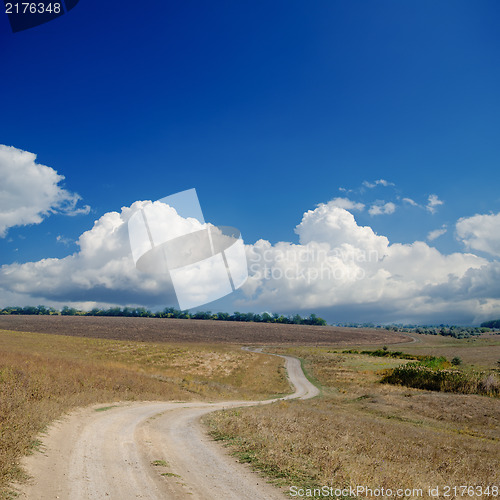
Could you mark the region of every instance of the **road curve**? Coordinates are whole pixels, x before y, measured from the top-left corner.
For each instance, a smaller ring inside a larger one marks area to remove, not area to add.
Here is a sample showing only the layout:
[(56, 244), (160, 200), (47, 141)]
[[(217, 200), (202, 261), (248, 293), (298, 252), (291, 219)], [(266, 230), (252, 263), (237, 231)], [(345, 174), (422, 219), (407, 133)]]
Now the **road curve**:
[(24, 466), (32, 479), (20, 488), (20, 496), (32, 500), (64, 499), (79, 500), (183, 499), (187, 498), (205, 500), (238, 498), (239, 500), (284, 499), (284, 494), (228, 455), (207, 436), (199, 421), (202, 415), (221, 409), (266, 404), (282, 399), (311, 398), (319, 394), (318, 389), (306, 379), (298, 359), (284, 355), (288, 377), (295, 390), (293, 394), (277, 399), (262, 401), (233, 401), (213, 403), (148, 402), (132, 403), (119, 403), (107, 410), (97, 411), (102, 405), (77, 410), (54, 424), (43, 439), (43, 450), (25, 459)]

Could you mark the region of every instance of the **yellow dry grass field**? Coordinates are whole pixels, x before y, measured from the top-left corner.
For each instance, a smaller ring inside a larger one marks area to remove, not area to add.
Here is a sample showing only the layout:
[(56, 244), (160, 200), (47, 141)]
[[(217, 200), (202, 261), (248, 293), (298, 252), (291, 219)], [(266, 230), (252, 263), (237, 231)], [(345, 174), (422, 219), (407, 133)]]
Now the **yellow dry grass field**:
[[(287, 490), (290, 486), (311, 487), (326, 486), (337, 488), (364, 486), (374, 488), (422, 488), (425, 497), (429, 487), (457, 486), (464, 485), (481, 486), (500, 485), (500, 399), (491, 397), (426, 391), (379, 383), (383, 371), (408, 361), (355, 354), (345, 354), (336, 348), (292, 347), (275, 351), (300, 357), (308, 374), (322, 389), (322, 397), (309, 401), (280, 402), (269, 406), (219, 412), (207, 416), (205, 420), (215, 438), (225, 441), (239, 457), (272, 477)], [(406, 353), (406, 348), (415, 344), (401, 346)]]
[(52, 421), (74, 407), (125, 400), (178, 400), (263, 399), (290, 391), (281, 359), (243, 351), (238, 346), (154, 343), (112, 340), (33, 333), (16, 332), (0, 330), (0, 498), (8, 498), (8, 483), (23, 477), (18, 465), (19, 458), (37, 446), (36, 436)]

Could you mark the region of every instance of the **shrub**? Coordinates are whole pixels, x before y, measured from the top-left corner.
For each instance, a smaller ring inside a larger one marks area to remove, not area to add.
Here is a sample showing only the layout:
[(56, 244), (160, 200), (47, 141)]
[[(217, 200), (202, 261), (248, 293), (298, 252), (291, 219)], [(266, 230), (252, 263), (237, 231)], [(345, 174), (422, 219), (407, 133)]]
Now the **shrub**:
[(500, 382), (493, 373), (487, 374), (480, 372), (466, 372), (458, 370), (442, 369), (434, 369), (424, 365), (415, 363), (410, 363), (405, 365), (397, 367), (389, 372), (383, 377), (382, 382), (427, 390), (471, 394), (480, 394), (490, 396), (500, 396)]

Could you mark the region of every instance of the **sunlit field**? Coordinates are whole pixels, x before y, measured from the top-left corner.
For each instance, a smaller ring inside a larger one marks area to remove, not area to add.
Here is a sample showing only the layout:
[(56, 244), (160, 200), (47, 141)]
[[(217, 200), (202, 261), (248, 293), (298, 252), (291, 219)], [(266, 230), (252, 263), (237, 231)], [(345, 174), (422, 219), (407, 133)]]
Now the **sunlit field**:
[[(500, 400), (496, 397), (428, 391), (379, 382), (387, 371), (413, 361), (348, 353), (340, 349), (292, 347), (276, 350), (300, 357), (311, 379), (322, 388), (322, 396), (314, 400), (281, 402), (270, 406), (226, 411), (208, 415), (205, 420), (214, 438), (226, 442), (239, 457), (272, 477), (286, 489), (292, 485), (310, 487), (327, 485), (336, 488), (359, 485), (375, 488), (422, 488), (425, 492), (430, 486), (497, 485), (500, 479)], [(498, 351), (498, 342), (493, 338), (482, 338), (472, 342), (433, 338), (427, 344), (424, 336), (422, 344), (406, 344), (399, 349), (427, 355), (460, 354), (464, 360), (478, 360), (480, 366), (491, 366)], [(480, 357), (487, 348), (493, 351), (486, 360)], [(478, 368), (465, 365), (462, 370)]]
[(6, 485), (11, 481), (22, 479), (23, 474), (18, 465), (20, 457), (38, 446), (37, 436), (49, 423), (72, 408), (98, 403), (132, 400), (182, 400), (261, 399), (290, 391), (281, 359), (243, 351), (237, 346), (152, 343), (15, 332), (2, 330), (0, 337), (0, 496), (7, 497)]

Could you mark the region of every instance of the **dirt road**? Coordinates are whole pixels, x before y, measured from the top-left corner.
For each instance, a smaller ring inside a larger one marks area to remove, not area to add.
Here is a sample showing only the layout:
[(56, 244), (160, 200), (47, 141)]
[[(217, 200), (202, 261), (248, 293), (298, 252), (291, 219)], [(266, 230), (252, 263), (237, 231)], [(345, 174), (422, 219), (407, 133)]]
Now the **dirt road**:
[[(26, 458), (24, 464), (32, 480), (22, 488), (21, 496), (33, 500), (59, 499), (68, 500), (81, 500), (182, 499), (186, 498), (209, 500), (228, 499), (251, 500), (284, 498), (283, 493), (225, 453), (221, 446), (207, 437), (198, 420), (204, 414), (224, 408), (268, 404), (276, 399), (263, 402), (184, 403), (168, 402), (119, 403), (105, 410), (102, 405), (78, 410), (54, 424), (43, 439), (42, 451)], [(306, 399), (316, 396), (320, 391), (305, 378), (298, 359), (284, 356), (289, 379), (296, 391), (283, 399), (299, 398)]]

